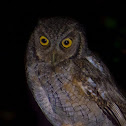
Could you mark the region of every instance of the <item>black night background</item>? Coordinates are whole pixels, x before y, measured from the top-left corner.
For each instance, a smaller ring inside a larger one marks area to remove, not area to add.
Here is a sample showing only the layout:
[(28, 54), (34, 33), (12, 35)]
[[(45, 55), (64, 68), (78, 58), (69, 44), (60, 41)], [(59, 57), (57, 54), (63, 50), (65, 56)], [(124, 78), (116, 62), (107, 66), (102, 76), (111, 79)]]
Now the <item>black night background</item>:
[(77, 1), (72, 4), (64, 3), (61, 7), (61, 0), (59, 3), (55, 3), (47, 1), (46, 3), (42, 2), (37, 5), (33, 3), (33, 5), (17, 2), (9, 2), (5, 3), (3, 13), (1, 16), (3, 23), (0, 27), (4, 26), (3, 29), (1, 28), (3, 38), (0, 43), (0, 70), (1, 74), (0, 79), (0, 126), (20, 126), (24, 125), (31, 126), (51, 126), (42, 113), (33, 98), (29, 90), (26, 82), (25, 71), (25, 61), (24, 59), (26, 47), (28, 40), (37, 22), (38, 18), (42, 17), (63, 16), (67, 16), (73, 18), (77, 20), (84, 25), (85, 30), (89, 48), (97, 54), (98, 54), (105, 64), (106, 64), (117, 83), (118, 87), (126, 98), (126, 43), (126, 4), (116, 3), (111, 4), (104, 1), (106, 0), (98, 0), (93, 2), (79, 4)]

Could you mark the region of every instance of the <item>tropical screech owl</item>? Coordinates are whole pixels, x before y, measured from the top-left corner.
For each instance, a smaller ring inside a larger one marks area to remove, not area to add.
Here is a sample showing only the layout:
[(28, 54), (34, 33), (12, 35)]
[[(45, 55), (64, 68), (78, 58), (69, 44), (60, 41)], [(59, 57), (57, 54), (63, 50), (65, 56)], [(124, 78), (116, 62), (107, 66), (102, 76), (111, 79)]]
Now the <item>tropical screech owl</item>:
[(108, 70), (101, 60), (96, 56), (88, 49), (86, 41), (84, 32), (81, 26), (78, 22), (71, 19), (66, 18), (62, 18), (54, 17), (56, 18), (40, 19), (32, 34), (29, 41), (26, 56), (26, 69), (27, 81), (35, 99), (42, 111), (50, 122), (55, 126), (126, 126), (126, 99), (121, 95), (116, 86), (114, 81), (111, 76)]

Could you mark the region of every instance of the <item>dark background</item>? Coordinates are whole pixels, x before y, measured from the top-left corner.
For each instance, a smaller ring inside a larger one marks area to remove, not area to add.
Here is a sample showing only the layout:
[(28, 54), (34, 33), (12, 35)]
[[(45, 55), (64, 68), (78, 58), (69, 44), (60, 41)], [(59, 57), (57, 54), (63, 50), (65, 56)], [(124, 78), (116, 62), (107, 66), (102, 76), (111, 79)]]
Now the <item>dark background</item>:
[(37, 22), (38, 18), (42, 17), (59, 16), (68, 16), (73, 18), (79, 21), (84, 25), (86, 33), (88, 44), (90, 49), (98, 54), (106, 65), (107, 65), (115, 79), (122, 93), (126, 96), (126, 45), (125, 47), (126, 39), (126, 4), (121, 3), (107, 3), (103, 0), (99, 0), (87, 3), (76, 1), (72, 1), (72, 5), (70, 2), (68, 5), (67, 1), (61, 1), (54, 3), (54, 1), (40, 2), (34, 1), (31, 5), (31, 0), (29, 3), (11, 2), (6, 2), (3, 7), (1, 18), (2, 23), (1, 28), (2, 33), (0, 45), (0, 70), (1, 74), (0, 79), (1, 79), (0, 84), (0, 126), (20, 126), (24, 125), (33, 126), (48, 126), (50, 125), (41, 112), (39, 108), (33, 98), (29, 90), (26, 82), (25, 73), (25, 63), (24, 58), (26, 47), (29, 37), (35, 26)]

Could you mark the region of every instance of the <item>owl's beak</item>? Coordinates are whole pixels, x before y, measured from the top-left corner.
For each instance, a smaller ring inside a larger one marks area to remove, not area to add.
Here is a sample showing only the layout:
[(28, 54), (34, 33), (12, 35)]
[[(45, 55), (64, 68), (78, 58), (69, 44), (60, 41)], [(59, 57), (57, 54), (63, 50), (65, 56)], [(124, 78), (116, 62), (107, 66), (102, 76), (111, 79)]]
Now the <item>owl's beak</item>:
[(56, 61), (56, 53), (54, 51), (52, 54), (52, 63), (53, 67)]

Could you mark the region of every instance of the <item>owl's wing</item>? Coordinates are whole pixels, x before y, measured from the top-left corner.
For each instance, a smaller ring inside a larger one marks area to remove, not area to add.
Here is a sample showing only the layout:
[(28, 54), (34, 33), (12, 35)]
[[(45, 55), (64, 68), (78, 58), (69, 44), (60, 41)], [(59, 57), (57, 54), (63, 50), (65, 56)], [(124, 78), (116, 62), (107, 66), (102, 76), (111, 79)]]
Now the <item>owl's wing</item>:
[(35, 68), (36, 64), (32, 64), (32, 65), (27, 67), (26, 72), (27, 79), (29, 87), (37, 103), (42, 111), (45, 115), (49, 121), (53, 123), (54, 120), (58, 118), (58, 119), (60, 118), (56, 115), (52, 109), (52, 107), (47, 96), (45, 91), (42, 87), (40, 82), (35, 72)]
[[(126, 126), (126, 100), (121, 94), (118, 90), (113, 79), (112, 78), (109, 71), (105, 65), (101, 61), (101, 60), (94, 55), (90, 55), (80, 60), (75, 61), (75, 64), (80, 68), (81, 74), (79, 74), (80, 76), (80, 78), (83, 82), (83, 74), (87, 78), (85, 83), (85, 79), (84, 81), (84, 90), (86, 94), (92, 98), (107, 115), (110, 118), (114, 119), (115, 122), (122, 126)], [(85, 89), (85, 84), (87, 84), (86, 87)], [(94, 94), (96, 95), (91, 95)]]

